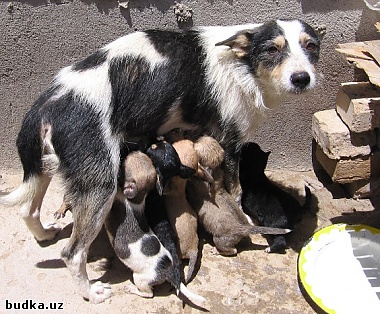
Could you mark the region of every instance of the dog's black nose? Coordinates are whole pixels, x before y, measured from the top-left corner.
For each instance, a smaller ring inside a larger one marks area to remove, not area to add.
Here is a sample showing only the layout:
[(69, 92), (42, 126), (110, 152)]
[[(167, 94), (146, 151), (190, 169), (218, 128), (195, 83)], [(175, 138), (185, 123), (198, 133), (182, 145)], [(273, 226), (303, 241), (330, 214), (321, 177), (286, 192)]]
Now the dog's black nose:
[(291, 76), (291, 81), (294, 86), (300, 89), (304, 89), (310, 82), (310, 75), (306, 72), (296, 72), (298, 73), (293, 73)]

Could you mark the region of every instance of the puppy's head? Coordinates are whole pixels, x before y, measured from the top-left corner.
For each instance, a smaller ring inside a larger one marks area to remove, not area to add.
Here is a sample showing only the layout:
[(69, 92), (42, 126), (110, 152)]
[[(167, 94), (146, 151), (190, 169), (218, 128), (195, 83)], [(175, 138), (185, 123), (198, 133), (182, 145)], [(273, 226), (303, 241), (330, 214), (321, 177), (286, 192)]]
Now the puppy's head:
[(317, 62), (319, 58), (320, 44), (320, 38), (315, 30), (303, 21), (295, 20), (275, 20), (259, 25), (254, 29), (241, 31), (228, 39), (217, 44), (218, 45), (228, 45), (240, 60), (248, 65), (252, 74), (265, 92), (277, 95), (290, 94), (299, 94), (307, 91), (313, 88), (316, 84), (316, 75), (314, 66)]

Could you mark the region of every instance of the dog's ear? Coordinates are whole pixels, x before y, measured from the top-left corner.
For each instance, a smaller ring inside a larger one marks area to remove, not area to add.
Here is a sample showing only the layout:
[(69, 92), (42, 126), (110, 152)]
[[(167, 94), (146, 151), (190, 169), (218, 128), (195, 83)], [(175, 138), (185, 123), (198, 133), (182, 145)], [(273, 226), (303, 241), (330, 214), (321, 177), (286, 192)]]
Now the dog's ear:
[(248, 55), (252, 40), (252, 33), (248, 31), (244, 31), (238, 33), (231, 37), (223, 41), (217, 43), (214, 45), (219, 46), (224, 45), (229, 46), (239, 59), (247, 56)]

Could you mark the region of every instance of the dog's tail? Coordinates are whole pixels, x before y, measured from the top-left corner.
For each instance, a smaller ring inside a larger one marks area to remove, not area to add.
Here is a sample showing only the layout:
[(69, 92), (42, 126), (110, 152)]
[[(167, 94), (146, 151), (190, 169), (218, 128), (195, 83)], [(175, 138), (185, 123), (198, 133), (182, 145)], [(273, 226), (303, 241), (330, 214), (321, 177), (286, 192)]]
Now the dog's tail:
[(41, 185), (40, 182), (41, 176), (31, 176), (21, 184), (17, 189), (10, 193), (1, 197), (0, 198), (0, 204), (7, 207), (20, 206), (24, 204), (33, 200), (38, 193)]
[(23, 183), (14, 191), (7, 195), (0, 198), (0, 204), (8, 207), (22, 205), (28, 202), (32, 202), (41, 191), (39, 190), (44, 187), (44, 182), (49, 181), (48, 177), (52, 177), (57, 171), (60, 163), (58, 157), (55, 152), (52, 142), (52, 134), (51, 125), (47, 123), (42, 123), (40, 129), (40, 134), (41, 148), (38, 149), (38, 145), (32, 149), (30, 141), (34, 142), (36, 139), (35, 137), (29, 138), (24, 135), (25, 131), (20, 132), (17, 143), (24, 169), (24, 176)]
[(205, 310), (207, 310), (207, 302), (205, 298), (191, 291), (182, 283), (181, 282), (179, 290), (178, 288), (177, 291), (177, 295), (180, 296), (180, 294), (182, 295), (191, 303)]

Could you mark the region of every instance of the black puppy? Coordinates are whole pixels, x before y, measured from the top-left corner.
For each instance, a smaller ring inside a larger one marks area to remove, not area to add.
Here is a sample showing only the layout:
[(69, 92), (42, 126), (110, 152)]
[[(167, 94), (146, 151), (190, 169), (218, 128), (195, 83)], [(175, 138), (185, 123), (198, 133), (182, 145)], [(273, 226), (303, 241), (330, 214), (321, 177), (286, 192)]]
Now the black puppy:
[[(264, 173), (270, 152), (263, 152), (257, 143), (249, 143), (243, 147), (239, 167), (240, 182), (242, 189), (242, 207), (244, 212), (257, 221), (261, 225), (269, 227), (286, 228), (293, 229), (294, 225), (300, 221), (303, 215), (309, 206), (311, 195), (309, 188), (305, 186), (306, 197), (305, 203), (302, 207), (297, 200), (289, 194), (278, 187), (269, 180)], [(284, 250), (287, 246), (286, 240), (284, 235), (273, 235), (270, 245), (266, 250), (268, 252), (276, 252)]]
[(151, 145), (146, 151), (146, 153), (152, 161), (157, 173), (157, 189), (160, 195), (162, 195), (166, 184), (169, 179), (177, 175), (184, 179), (190, 178), (191, 176), (195, 174), (195, 170), (182, 164), (178, 154), (174, 148), (171, 144), (165, 141), (161, 141)]

